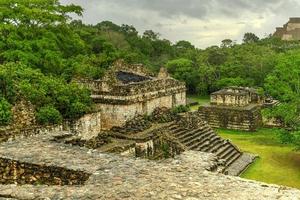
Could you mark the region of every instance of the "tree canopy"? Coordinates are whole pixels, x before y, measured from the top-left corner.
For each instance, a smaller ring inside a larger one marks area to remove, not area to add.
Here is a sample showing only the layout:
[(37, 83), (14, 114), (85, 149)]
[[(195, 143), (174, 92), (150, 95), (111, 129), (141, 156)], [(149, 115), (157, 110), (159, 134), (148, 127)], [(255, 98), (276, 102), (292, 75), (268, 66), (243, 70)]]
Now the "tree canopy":
[(299, 57), (300, 46), (299, 41), (284, 41), (270, 36), (260, 39), (253, 33), (245, 33), (242, 45), (228, 38), (220, 42), (220, 46), (212, 46), (205, 49), (199, 49), (189, 42), (184, 40), (172, 42), (164, 38), (154, 30), (147, 30), (141, 35), (134, 26), (125, 24), (119, 25), (109, 21), (100, 22), (94, 25), (88, 25), (79, 20), (72, 20), (69, 14), (82, 15), (83, 9), (73, 4), (63, 5), (57, 0), (0, 0), (0, 94), (1, 106), (7, 111), (0, 113), (0, 123), (7, 123), (10, 118), (9, 108), (22, 98), (29, 100), (35, 105), (38, 119), (42, 123), (58, 123), (64, 118), (76, 118), (87, 112), (91, 107), (90, 92), (73, 82), (77, 79), (100, 79), (108, 67), (117, 59), (121, 58), (130, 63), (142, 63), (154, 72), (158, 72), (159, 68), (165, 64), (172, 76), (187, 83), (189, 93), (194, 94), (205, 95), (227, 86), (240, 86), (261, 87), (269, 94), (283, 101), (282, 107), (273, 113), (284, 118), (287, 124), (293, 124), (299, 112)]

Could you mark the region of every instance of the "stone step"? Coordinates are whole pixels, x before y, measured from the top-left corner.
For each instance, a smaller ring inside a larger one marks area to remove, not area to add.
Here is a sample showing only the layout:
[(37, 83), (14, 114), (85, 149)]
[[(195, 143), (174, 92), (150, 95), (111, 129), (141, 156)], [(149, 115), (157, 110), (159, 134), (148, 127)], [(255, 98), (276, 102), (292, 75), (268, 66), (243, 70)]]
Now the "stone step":
[(172, 132), (173, 136), (177, 138), (178, 140), (180, 136), (181, 137), (182, 137), (188, 134), (190, 132), (188, 130), (184, 129), (180, 130), (176, 131), (178, 132)]
[(217, 135), (214, 135), (212, 138), (208, 139), (207, 143), (208, 145), (203, 148), (202, 151), (209, 152), (211, 152), (211, 149), (217, 145), (218, 143), (222, 143), (222, 142), (221, 138)]
[(222, 141), (221, 137), (220, 137), (217, 135), (213, 137), (210, 142), (211, 142), (212, 147), (213, 146), (217, 145), (220, 141)]
[(226, 166), (229, 166), (238, 159), (241, 155), (242, 154), (238, 152), (234, 152), (236, 153), (234, 154), (227, 160), (226, 161)]
[(203, 140), (199, 146), (197, 148), (198, 151), (202, 151), (207, 152), (207, 148), (209, 147), (210, 143), (208, 139), (204, 139), (206, 140)]
[(196, 141), (198, 145), (199, 144), (205, 143), (204, 142), (209, 140), (209, 138), (208, 137), (214, 132), (210, 131), (208, 132), (207, 132), (203, 134), (202, 134), (198, 137), (197, 137), (190, 141), (184, 142), (183, 141), (184, 145), (187, 145), (185, 146), (190, 147), (194, 145)]
[[(224, 140), (213, 131), (210, 126), (206, 124), (202, 127), (195, 129), (184, 129), (175, 124), (168, 127), (172, 134), (184, 145), (190, 150), (203, 151), (201, 152), (215, 153), (219, 158), (224, 160), (226, 168), (236, 161), (240, 157), (241, 153), (228, 141)], [(215, 124), (217, 128), (219, 122), (215, 121)]]
[(199, 151), (201, 150), (200, 146), (201, 147), (209, 145), (209, 140), (205, 139), (205, 137), (203, 137), (202, 140), (201, 140), (196, 143), (193, 143), (195, 144), (189, 146), (189, 149)]
[(239, 176), (250, 164), (254, 162), (254, 161), (257, 157), (256, 155), (245, 153), (240, 153), (240, 156), (232, 162), (228, 166), (225, 170), (225, 174), (227, 174), (233, 176)]
[(210, 149), (210, 153), (216, 153), (219, 149), (225, 145), (224, 141), (220, 140), (221, 141), (217, 143), (214, 147)]
[(221, 154), (218, 156), (222, 159), (225, 159), (226, 160), (229, 156), (231, 153), (236, 151), (235, 148), (231, 147), (233, 146), (228, 146), (230, 147), (225, 150), (227, 151), (225, 151)]
[(209, 152), (210, 148), (211, 148), (209, 142), (206, 143), (208, 144), (204, 146), (201, 150), (201, 151), (205, 152)]
[(235, 150), (234, 150), (229, 154), (227, 155), (225, 159), (226, 159), (226, 163), (229, 164), (228, 162), (236, 155), (240, 155), (238, 154), (240, 153)]
[(205, 134), (207, 130), (203, 130), (199, 129), (201, 130), (197, 130), (189, 132), (186, 136), (187, 137), (179, 137), (178, 139), (183, 143), (188, 143), (186, 142), (191, 141), (197, 137), (201, 137), (201, 135)]
[(216, 153), (216, 155), (220, 157), (228, 148), (231, 148), (231, 146), (227, 140), (225, 144), (223, 144), (225, 145), (221, 147)]
[(209, 142), (208, 141), (204, 141), (204, 142), (198, 144), (195, 148), (195, 150), (205, 152), (207, 151), (204, 151), (205, 149), (209, 144)]
[(186, 132), (184, 135), (180, 135), (178, 134), (174, 136), (177, 137), (180, 141), (185, 139), (186, 138), (196, 134), (199, 134), (197, 133), (203, 131), (200, 129), (196, 129), (194, 130), (190, 131), (192, 130), (186, 130)]
[(221, 138), (218, 138), (213, 141), (210, 141), (208, 152), (213, 153), (215, 153), (214, 150), (215, 147), (220, 145), (221, 147), (223, 144), (223, 140), (222, 142)]

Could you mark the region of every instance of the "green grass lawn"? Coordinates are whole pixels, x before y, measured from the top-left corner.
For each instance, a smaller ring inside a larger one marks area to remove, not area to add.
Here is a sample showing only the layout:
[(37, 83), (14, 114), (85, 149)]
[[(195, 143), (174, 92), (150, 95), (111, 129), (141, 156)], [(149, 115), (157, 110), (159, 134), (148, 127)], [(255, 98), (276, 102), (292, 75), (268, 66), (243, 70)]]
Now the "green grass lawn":
[(239, 131), (225, 130), (217, 130), (220, 136), (226, 139), (229, 139), (235, 144), (243, 151), (253, 153), (259, 155), (260, 157), (255, 163), (250, 166), (248, 170), (241, 175), (241, 177), (249, 179), (255, 180), (298, 188), (300, 189), (300, 152), (294, 151), (295, 147), (291, 145), (284, 145), (280, 144), (276, 135), (276, 129), (260, 129), (259, 131), (252, 133)]
[(197, 110), (199, 106), (206, 104), (208, 104), (210, 101), (210, 96), (205, 96), (193, 95), (189, 95), (186, 97), (195, 101), (199, 102), (199, 105), (193, 106), (191, 108), (192, 111)]

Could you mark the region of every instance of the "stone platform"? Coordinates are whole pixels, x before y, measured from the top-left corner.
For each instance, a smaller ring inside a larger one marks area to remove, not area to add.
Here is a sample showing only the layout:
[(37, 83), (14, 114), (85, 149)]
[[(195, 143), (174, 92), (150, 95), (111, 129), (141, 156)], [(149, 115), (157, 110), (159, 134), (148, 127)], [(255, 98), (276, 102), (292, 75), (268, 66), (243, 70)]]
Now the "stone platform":
[(238, 107), (225, 106), (215, 105), (205, 105), (199, 108), (198, 112), (200, 117), (205, 121), (212, 127), (217, 128), (221, 128), (237, 130), (251, 131), (255, 131), (262, 123), (262, 119), (260, 111), (262, 106), (255, 104), (249, 104), (249, 105)]
[[(6, 172), (2, 170), (0, 178), (2, 181), (6, 177), (13, 176), (17, 184), (9, 183), (0, 185), (0, 199), (101, 199), (105, 200), (124, 199), (144, 200), (149, 199), (185, 199), (190, 200), (203, 199), (207, 200), (230, 199), (266, 199), (295, 200), (300, 198), (300, 191), (290, 188), (266, 184), (254, 181), (245, 180), (237, 177), (226, 176), (215, 172), (207, 171), (217, 164), (217, 158), (212, 154), (193, 151), (187, 151), (172, 159), (153, 161), (142, 159), (136, 159), (109, 154), (105, 154), (101, 153), (97, 150), (92, 150), (82, 147), (68, 145), (51, 141), (54, 135), (43, 135), (1, 144), (0, 153), (0, 159), (5, 159), (37, 166), (36, 170), (43, 169), (51, 169), (43, 172), (48, 174), (48, 180), (53, 180), (50, 178), (63, 179), (72, 179), (70, 175), (78, 173), (82, 173), (86, 175), (80, 184), (50, 184), (47, 182), (40, 182), (22, 183), (17, 180), (28, 176), (40, 181), (43, 174), (35, 172), (28, 171), (25, 167), (23, 173), (16, 171), (3, 176)], [(62, 174), (52, 173), (51, 168), (59, 168), (66, 172)]]

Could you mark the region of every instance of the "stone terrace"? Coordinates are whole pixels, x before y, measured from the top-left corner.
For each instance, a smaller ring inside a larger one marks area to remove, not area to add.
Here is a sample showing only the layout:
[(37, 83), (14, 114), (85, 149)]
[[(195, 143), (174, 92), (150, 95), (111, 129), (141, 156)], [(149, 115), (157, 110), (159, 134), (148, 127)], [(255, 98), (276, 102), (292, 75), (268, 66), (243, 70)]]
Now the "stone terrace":
[(76, 171), (82, 171), (90, 174), (89, 179), (82, 185), (73, 186), (71, 185), (60, 186), (32, 185), (0, 185), (0, 199), (101, 199), (105, 200), (124, 199), (185, 199), (189, 200), (204, 199), (208, 200), (229, 199), (278, 199), (285, 200), (300, 199), (300, 191), (290, 188), (266, 184), (253, 181), (244, 180), (240, 178), (227, 176), (207, 171), (207, 169), (216, 164), (216, 157), (212, 154), (190, 151), (185, 152), (174, 159), (162, 160), (158, 162), (140, 159), (134, 159), (108, 154), (104, 154), (84, 148), (68, 146), (60, 143), (48, 142), (52, 136), (46, 136), (44, 135), (2, 144), (0, 150), (0, 158), (15, 160), (22, 162), (37, 164), (44, 167), (51, 166), (57, 166)]

